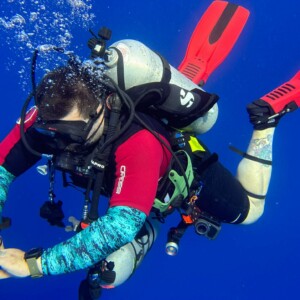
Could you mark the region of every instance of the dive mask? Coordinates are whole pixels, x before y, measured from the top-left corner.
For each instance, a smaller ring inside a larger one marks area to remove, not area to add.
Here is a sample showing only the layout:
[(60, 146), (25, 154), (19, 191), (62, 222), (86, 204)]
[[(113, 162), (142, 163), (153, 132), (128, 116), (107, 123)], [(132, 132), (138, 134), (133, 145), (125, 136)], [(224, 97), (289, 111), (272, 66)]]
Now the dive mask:
[(87, 142), (87, 138), (95, 122), (102, 113), (104, 108), (101, 108), (100, 112), (92, 116), (91, 117), (88, 122), (81, 120), (76, 120), (72, 121), (68, 120), (43, 120), (42, 118), (38, 118), (33, 127), (34, 130), (46, 137), (47, 144), (53, 149), (60, 151), (67, 149), (74, 148), (74, 146), (83, 146)]

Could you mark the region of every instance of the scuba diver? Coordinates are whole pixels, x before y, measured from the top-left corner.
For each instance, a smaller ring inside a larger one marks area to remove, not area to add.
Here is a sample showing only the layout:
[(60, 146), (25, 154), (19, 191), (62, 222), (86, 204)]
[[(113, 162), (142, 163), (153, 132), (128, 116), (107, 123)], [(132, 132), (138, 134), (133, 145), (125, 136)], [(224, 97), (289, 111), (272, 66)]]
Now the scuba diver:
[[(13, 180), (38, 162), (43, 157), (47, 158), (50, 177), (49, 200), (41, 209), (41, 216), (49, 221), (51, 225), (63, 226), (60, 202), (54, 202), (53, 177), (56, 169), (71, 178), (73, 185), (86, 189), (82, 220), (70, 218), (75, 235), (68, 240), (47, 249), (35, 248), (27, 251), (5, 248), (1, 239), (0, 252), (0, 279), (12, 277), (34, 277), (63, 274), (83, 269), (89, 269), (87, 277), (80, 285), (79, 299), (98, 299), (102, 288), (114, 287), (124, 282), (141, 262), (158, 234), (160, 221), (173, 212), (180, 211), (181, 219), (178, 225), (170, 229), (166, 248), (167, 254), (176, 255), (181, 237), (189, 226), (193, 225), (197, 233), (210, 239), (215, 239), (220, 230), (221, 223), (240, 224), (251, 224), (262, 216), (272, 168), (272, 143), (276, 126), (284, 115), (297, 109), (300, 104), (300, 71), (289, 81), (247, 106), (247, 110), (254, 129), (247, 151), (234, 150), (243, 156), (235, 177), (219, 162), (216, 154), (211, 152), (195, 135), (211, 129), (217, 117), (217, 95), (206, 92), (197, 85), (204, 84), (212, 72), (225, 57), (233, 46), (246, 22), (249, 14), (244, 8), (224, 1), (214, 1), (199, 23), (192, 37), (186, 56), (178, 70), (169, 65), (165, 59), (141, 43), (133, 40), (124, 40), (115, 43), (107, 49), (102, 47), (110, 35), (103, 32), (88, 43), (97, 62), (89, 65), (70, 57), (68, 64), (46, 74), (25, 102), (21, 118), (0, 145), (0, 207), (2, 211), (9, 187)], [(109, 197), (109, 207), (104, 215), (98, 216), (99, 195)], [(0, 230), (10, 226), (10, 219), (2, 216)], [(28, 104), (33, 96), (36, 105), (26, 112)], [(200, 31), (204, 41), (206, 51), (198, 51), (201, 45)]]

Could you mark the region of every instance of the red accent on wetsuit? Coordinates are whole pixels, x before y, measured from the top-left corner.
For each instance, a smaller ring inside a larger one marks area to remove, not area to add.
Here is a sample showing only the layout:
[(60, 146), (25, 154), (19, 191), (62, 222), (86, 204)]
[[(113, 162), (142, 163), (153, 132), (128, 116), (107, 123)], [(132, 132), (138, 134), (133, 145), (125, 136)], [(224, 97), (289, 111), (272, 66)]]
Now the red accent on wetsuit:
[[(21, 138), (20, 127), (20, 119), (18, 119), (15, 126), (13, 128), (0, 144), (0, 164), (1, 166), (4, 162), (7, 156), (13, 147), (19, 142)], [(36, 107), (32, 107), (26, 114), (24, 125), (24, 129), (25, 131), (31, 126), (32, 126), (36, 119), (37, 115), (37, 109)]]
[[(117, 148), (115, 155), (116, 166), (115, 183), (112, 195), (110, 201), (110, 206), (128, 206), (143, 211), (148, 215), (152, 207), (157, 190), (159, 179), (164, 175), (168, 168), (171, 158), (171, 154), (153, 134), (146, 130), (141, 130), (133, 135)], [(164, 137), (160, 136), (168, 144), (169, 144)]]

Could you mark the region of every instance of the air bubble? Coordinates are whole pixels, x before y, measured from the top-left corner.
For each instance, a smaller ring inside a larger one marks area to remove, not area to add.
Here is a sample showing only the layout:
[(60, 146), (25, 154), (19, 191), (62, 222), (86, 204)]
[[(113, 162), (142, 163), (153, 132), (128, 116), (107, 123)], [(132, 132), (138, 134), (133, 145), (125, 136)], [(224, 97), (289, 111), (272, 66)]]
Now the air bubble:
[[(14, 3), (14, 5), (8, 5), (4, 6), (0, 20), (1, 47), (8, 49), (11, 56), (7, 58), (7, 64), (10, 71), (13, 68), (18, 68), (17, 73), (20, 69), (24, 77), (30, 77), (30, 60), (27, 58), (31, 57), (34, 49), (38, 49), (42, 52), (38, 61), (37, 68), (43, 71), (57, 67), (59, 63), (67, 59), (58, 59), (57, 53), (50, 51), (54, 46), (70, 50), (73, 38), (79, 32), (91, 27), (95, 15), (91, 13), (92, 6), (91, 4), (92, 0), (59, 0), (55, 1), (45, 0), (7, 0), (6, 3)], [(20, 64), (19, 57), (23, 59), (23, 64)], [(78, 49), (77, 44), (72, 47)]]
[(30, 20), (29, 18), (30, 22), (35, 22), (36, 21), (38, 17), (38, 13), (35, 12), (31, 12), (30, 15)]

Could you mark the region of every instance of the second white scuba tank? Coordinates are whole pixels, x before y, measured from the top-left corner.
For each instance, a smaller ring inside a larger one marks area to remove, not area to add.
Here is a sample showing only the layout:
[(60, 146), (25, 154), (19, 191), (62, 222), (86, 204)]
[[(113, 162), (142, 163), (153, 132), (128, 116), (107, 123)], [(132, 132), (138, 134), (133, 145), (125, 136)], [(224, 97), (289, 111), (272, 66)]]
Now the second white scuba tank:
[[(126, 39), (113, 43), (108, 49), (108, 55), (105, 64), (108, 68), (107, 75), (114, 79), (120, 85), (118, 78), (120, 70), (118, 67), (118, 63), (120, 59), (117, 49), (121, 52), (124, 66), (124, 75), (125, 91), (133, 87), (152, 82), (160, 82), (163, 80), (164, 70), (163, 62), (160, 56), (154, 52), (149, 48), (139, 41)], [(200, 89), (200, 87), (195, 84), (173, 67), (169, 65), (171, 74), (170, 83), (175, 84), (187, 90)]]
[(132, 275), (135, 270), (140, 264), (151, 247), (157, 236), (159, 231), (160, 222), (156, 219), (149, 217), (145, 223), (143, 228), (138, 235), (132, 242), (125, 245), (116, 251), (109, 255), (106, 259), (107, 264), (113, 265), (112, 271), (115, 272), (115, 278), (113, 282), (105, 282), (105, 278), (102, 278), (100, 285), (104, 288), (113, 288), (122, 284)]
[[(170, 121), (173, 128), (179, 123), (181, 129), (199, 134), (204, 133), (210, 129), (215, 123), (218, 115), (218, 108), (216, 102), (218, 98), (216, 95), (212, 95), (205, 92), (197, 85), (186, 77), (176, 69), (168, 64), (166, 60), (139, 41), (126, 39), (116, 42), (108, 48), (106, 53), (105, 64), (107, 68), (106, 75), (115, 81), (120, 87), (126, 91), (136, 89), (147, 84), (161, 83), (165, 83), (172, 88), (163, 103), (156, 106), (158, 114), (164, 109), (163, 118), (166, 114), (166, 119), (171, 119), (173, 115), (175, 119)], [(162, 85), (158, 87), (162, 90)]]

